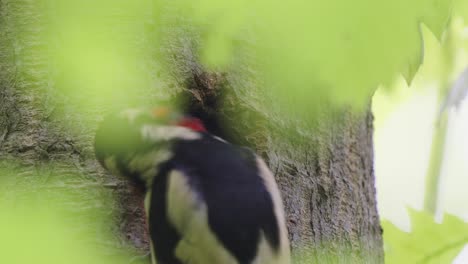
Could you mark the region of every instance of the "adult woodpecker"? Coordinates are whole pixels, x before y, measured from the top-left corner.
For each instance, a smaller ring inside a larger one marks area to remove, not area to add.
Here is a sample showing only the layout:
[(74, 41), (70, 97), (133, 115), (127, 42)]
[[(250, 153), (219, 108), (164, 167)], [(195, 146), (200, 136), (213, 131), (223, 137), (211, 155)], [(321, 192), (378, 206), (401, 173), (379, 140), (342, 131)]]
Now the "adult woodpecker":
[(112, 173), (127, 177), (146, 188), (145, 205), (151, 242), (152, 263), (164, 264), (290, 264), (289, 246), (283, 208), (278, 188), (273, 176), (262, 159), (246, 148), (238, 147), (208, 133), (199, 119), (182, 115), (167, 108), (157, 108), (152, 110), (145, 109), (127, 110), (105, 119), (97, 130), (95, 141), (95, 154), (100, 163)]

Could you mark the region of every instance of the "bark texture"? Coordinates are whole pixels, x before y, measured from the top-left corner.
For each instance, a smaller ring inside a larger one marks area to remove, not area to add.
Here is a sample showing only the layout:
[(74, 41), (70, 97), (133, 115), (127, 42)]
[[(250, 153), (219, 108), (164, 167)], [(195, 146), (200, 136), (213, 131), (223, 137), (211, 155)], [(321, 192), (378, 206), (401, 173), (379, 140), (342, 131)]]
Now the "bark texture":
[[(168, 96), (183, 91), (188, 95), (189, 110), (205, 119), (213, 131), (239, 144), (249, 145), (265, 158), (279, 183), (286, 209), (289, 232), (296, 263), (383, 263), (383, 250), (380, 225), (377, 210), (373, 167), (372, 116), (370, 112), (359, 114), (345, 108), (336, 111), (321, 106), (313, 120), (304, 120), (303, 116), (283, 116), (255, 82), (244, 73), (251, 72), (248, 65), (237, 65), (241, 72), (234, 70), (226, 74), (208, 73), (198, 63), (190, 48), (194, 36), (188, 29), (185, 38), (172, 38), (169, 45), (161, 48), (158, 52), (173, 54), (166, 63), (173, 65), (174, 79), (162, 84), (151, 58), (147, 59), (149, 78), (154, 83), (144, 94), (152, 94), (147, 101), (161, 94)], [(47, 21), (42, 13), (45, 7), (34, 1), (20, 0), (0, 0), (0, 160), (2, 164), (17, 164), (18, 182), (28, 182), (30, 186), (43, 186), (45, 181), (48, 189), (59, 188), (72, 190), (82, 197), (80, 204), (73, 204), (74, 211), (105, 210), (115, 213), (115, 222), (105, 227), (120, 235), (116, 242), (100, 241), (96, 230), (96, 239), (109, 248), (134, 246), (141, 249), (142, 254), (148, 250), (148, 242), (141, 207), (141, 197), (128, 183), (107, 174), (99, 167), (93, 155), (92, 142), (96, 125), (106, 109), (97, 104), (84, 110), (78, 106), (91, 95), (64, 92), (56, 88), (55, 68), (48, 56), (54, 49), (39, 36)], [(45, 168), (60, 176), (53, 179), (36, 179), (36, 171)], [(184, 28), (168, 28), (167, 30), (180, 31)], [(218, 104), (221, 97), (225, 103)], [(110, 200), (103, 197), (118, 197)]]

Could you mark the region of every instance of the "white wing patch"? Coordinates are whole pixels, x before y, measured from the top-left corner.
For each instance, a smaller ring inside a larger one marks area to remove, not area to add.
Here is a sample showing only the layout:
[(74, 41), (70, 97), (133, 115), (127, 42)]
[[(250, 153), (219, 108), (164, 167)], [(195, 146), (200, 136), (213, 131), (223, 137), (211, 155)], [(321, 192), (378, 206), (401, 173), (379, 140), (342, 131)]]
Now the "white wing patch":
[(288, 234), (285, 221), (285, 215), (282, 201), (280, 193), (276, 182), (273, 175), (265, 163), (261, 158), (257, 157), (257, 165), (259, 169), (259, 173), (263, 180), (267, 190), (271, 196), (278, 225), (280, 238), (280, 243), (279, 252), (271, 255), (271, 248), (266, 246), (266, 242), (264, 237), (262, 234), (261, 242), (259, 247), (257, 256), (253, 263), (254, 264), (261, 264), (265, 263), (278, 264), (290, 264), (290, 252)]
[[(149, 213), (151, 198), (152, 193), (150, 189), (145, 195), (144, 204), (146, 215), (147, 218), (149, 218)], [(155, 257), (154, 249), (153, 244), (151, 237), (150, 238), (150, 243), (151, 259), (151, 263), (153, 264), (157, 264)], [(148, 221), (147, 221), (148, 223), (150, 222)]]
[(176, 251), (176, 255), (183, 263), (198, 264), (207, 264), (211, 263), (222, 264), (238, 264), (236, 260), (222, 245), (210, 228), (208, 224), (207, 208), (201, 197), (191, 189), (184, 174), (178, 171), (172, 171), (169, 176), (168, 197), (168, 216), (171, 222), (182, 236), (181, 240), (177, 246)]
[(148, 188), (152, 186), (153, 178), (157, 175), (158, 169), (157, 165), (169, 160), (172, 156), (171, 152), (165, 148), (160, 148), (162, 149), (157, 149), (141, 155), (137, 155), (132, 158), (128, 163), (129, 169), (133, 172), (140, 172), (141, 178), (145, 183)]
[(144, 125), (141, 130), (141, 134), (145, 139), (153, 141), (167, 141), (173, 139), (195, 140), (201, 138), (200, 134), (188, 128), (175, 126), (166, 126), (148, 125)]
[(257, 253), (255, 258), (252, 262), (252, 264), (289, 264), (289, 255), (282, 252), (281, 251), (282, 249), (280, 248), (280, 252), (274, 252), (269, 243), (262, 232), (260, 238), (259, 244), (257, 249)]
[(224, 143), (229, 144), (227, 141), (220, 137), (212, 135), (213, 138)]
[(149, 212), (151, 203), (151, 199), (152, 191), (150, 190), (148, 190), (145, 196), (144, 201), (144, 205), (147, 219), (148, 217), (149, 219)]

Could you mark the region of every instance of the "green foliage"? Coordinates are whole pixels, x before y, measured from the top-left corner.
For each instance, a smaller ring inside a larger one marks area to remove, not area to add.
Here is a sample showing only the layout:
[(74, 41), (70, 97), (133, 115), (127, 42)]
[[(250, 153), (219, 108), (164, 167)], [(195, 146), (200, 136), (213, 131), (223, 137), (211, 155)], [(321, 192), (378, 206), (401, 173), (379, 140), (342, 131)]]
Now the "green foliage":
[(410, 99), (416, 94), (422, 90), (430, 88), (435, 88), (435, 84), (438, 84), (442, 78), (443, 69), (446, 68), (443, 54), (443, 50), (448, 43), (438, 41), (432, 33), (426, 27), (422, 27), (421, 33), (423, 37), (424, 45), (424, 61), (415, 75), (413, 80), (410, 85), (403, 77), (395, 79), (391, 85), (387, 86), (380, 86), (373, 96), (372, 111), (376, 117), (374, 124), (377, 132), (384, 124), (387, 118), (390, 114), (394, 112), (396, 108)]
[[(236, 40), (253, 39), (260, 71), (265, 75), (267, 89), (276, 91), (275, 99), (293, 105), (309, 106), (325, 97), (333, 102), (360, 105), (366, 103), (373, 90), (380, 84), (389, 84), (400, 72), (410, 81), (422, 61), (422, 38), (420, 32), (420, 23), (424, 23), (436, 36), (440, 37), (449, 18), (451, 2), (446, 0), (386, 1), (359, 0), (355, 1), (280, 1), (258, 0), (254, 1), (202, 0), (193, 5), (191, 0), (178, 1), (178, 8), (170, 9), (174, 14), (160, 14), (165, 18), (175, 18), (182, 14), (203, 33), (199, 53), (206, 65), (217, 68), (227, 68), (234, 59)], [(161, 9), (167, 1), (158, 1)], [(250, 36), (247, 29), (254, 31)]]
[[(391, 85), (386, 87), (382, 86), (376, 92), (373, 97), (373, 112), (376, 117), (375, 126), (377, 130), (383, 125), (387, 116), (403, 103), (422, 91), (437, 88), (442, 96), (450, 88), (453, 82), (466, 67), (467, 63), (465, 58), (468, 53), (468, 40), (465, 36), (466, 23), (463, 23), (459, 16), (455, 16), (446, 30), (445, 37), (442, 41), (437, 40), (433, 34), (426, 27), (422, 27), (421, 31), (424, 43), (424, 61), (414, 77), (413, 81), (409, 85), (402, 77), (395, 79)], [(461, 11), (462, 9), (456, 7), (455, 11)], [(440, 100), (444, 99), (443, 96)]]
[[(264, 86), (273, 97), (273, 101), (307, 110), (325, 99), (334, 103), (345, 103), (357, 106), (367, 105), (370, 96), (379, 84), (388, 84), (401, 73), (410, 81), (422, 61), (423, 47), (420, 26), (423, 22), (438, 38), (442, 34), (450, 15), (451, 0), (405, 0), (383, 1), (364, 0), (346, 1), (339, 0), (319, 1), (224, 0), (174, 1), (163, 0), (149, 1), (90, 1), (44, 0), (43, 12), (47, 14), (47, 30), (39, 30), (37, 23), (30, 24), (34, 32), (43, 32), (45, 38), (52, 48), (47, 51), (57, 67), (56, 85), (68, 91), (74, 91), (90, 99), (101, 98), (107, 105), (129, 101), (138, 102), (152, 86), (162, 84), (154, 80), (149, 66), (155, 58), (152, 51), (160, 50), (163, 55), (177, 56), (186, 51), (185, 43), (176, 54), (168, 54), (162, 47), (177, 46), (172, 40), (195, 36), (196, 55), (208, 67), (223, 71), (247, 72), (251, 75), (250, 67), (254, 67), (256, 78), (263, 78), (253, 86)], [(245, 49), (253, 63), (248, 67), (238, 61)], [(146, 27), (157, 34), (147, 34)], [(171, 78), (166, 75), (158, 78)], [(165, 61), (174, 61), (172, 57)]]
[[(31, 168), (25, 170), (14, 168), (19, 166), (3, 163), (0, 170), (0, 246), (1, 250), (0, 263), (10, 264), (21, 263), (52, 264), (68, 263), (73, 264), (89, 263), (94, 264), (108, 264), (129, 263), (133, 255), (127, 250), (119, 248), (116, 236), (112, 231), (114, 225), (112, 208), (104, 205), (109, 205), (109, 201), (106, 201), (103, 189), (89, 185), (80, 191), (78, 185), (73, 189), (64, 187), (63, 176), (52, 172), (50, 167), (44, 166), (35, 170)], [(78, 180), (71, 173), (64, 176), (72, 181)], [(88, 201), (94, 197), (94, 201)], [(90, 197), (93, 192), (94, 196)]]
[[(148, 4), (142, 1), (132, 1), (120, 0), (114, 1), (106, 0), (94, 1), (44, 0), (47, 4), (42, 11), (48, 17), (47, 31), (42, 32), (47, 43), (55, 49), (48, 54), (56, 65), (55, 83), (58, 88), (69, 93), (75, 93), (82, 94), (89, 101), (101, 100), (108, 105), (118, 104), (123, 102), (130, 103), (136, 100), (141, 90), (148, 88), (148, 77), (144, 69), (148, 54), (142, 45), (145, 22), (150, 18)], [(31, 27), (38, 27), (34, 23)]]
[(468, 24), (468, 1), (464, 0), (456, 0), (454, 6), (454, 13), (464, 18), (465, 22), (465, 24)]
[(412, 229), (410, 233), (405, 232), (399, 229), (388, 221), (383, 221), (382, 224), (384, 231), (385, 253), (386, 263), (390, 264), (394, 264), (410, 263), (415, 264), (419, 263), (432, 264), (430, 263), (438, 264), (451, 263), (468, 241), (468, 223), (454, 216), (447, 214), (445, 215), (442, 223), (436, 223), (431, 215), (426, 213), (410, 210), (411, 225)]

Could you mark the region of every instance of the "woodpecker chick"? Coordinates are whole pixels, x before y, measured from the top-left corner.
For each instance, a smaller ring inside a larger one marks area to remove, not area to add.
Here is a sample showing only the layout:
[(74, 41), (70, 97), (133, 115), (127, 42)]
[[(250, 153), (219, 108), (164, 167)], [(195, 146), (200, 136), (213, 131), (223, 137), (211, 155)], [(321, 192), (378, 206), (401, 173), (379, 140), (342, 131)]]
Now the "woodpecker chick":
[(100, 163), (112, 173), (126, 177), (137, 183), (144, 185), (146, 190), (145, 207), (148, 220), (153, 264), (290, 264), (290, 254), (283, 208), (278, 188), (273, 176), (263, 160), (248, 149), (233, 145), (208, 133), (200, 120), (182, 115), (167, 108), (157, 108), (152, 110), (138, 109), (125, 111), (105, 119), (97, 130), (95, 141), (95, 154)]

